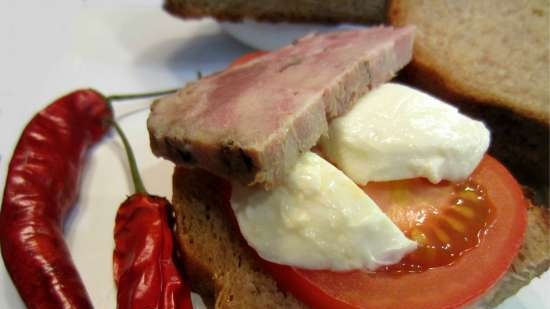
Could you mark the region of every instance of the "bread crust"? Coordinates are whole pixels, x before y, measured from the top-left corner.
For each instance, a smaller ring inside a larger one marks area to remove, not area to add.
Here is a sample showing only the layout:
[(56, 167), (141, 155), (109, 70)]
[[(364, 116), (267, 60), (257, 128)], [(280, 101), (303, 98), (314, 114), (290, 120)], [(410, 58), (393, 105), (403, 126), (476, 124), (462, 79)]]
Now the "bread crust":
[(297, 0), (267, 1), (260, 11), (258, 6), (246, 1), (225, 1), (226, 5), (217, 7), (210, 3), (215, 1), (197, 0), (164, 0), (164, 10), (177, 17), (192, 18), (212, 17), (218, 20), (236, 22), (248, 19), (269, 22), (325, 23), (334, 24), (343, 22), (354, 23), (366, 23), (375, 24), (383, 22), (385, 18), (385, 6), (386, 0), (373, 0), (369, 1), (353, 0), (347, 0), (332, 4), (326, 1)]
[(185, 272), (192, 285), (192, 289), (201, 295), (209, 307), (220, 308), (286, 308), (291, 309), (306, 308), (303, 304), (291, 295), (281, 290), (270, 276), (263, 272), (255, 255), (249, 249), (237, 230), (237, 226), (224, 211), (230, 209), (227, 205), (228, 184), (223, 180), (203, 170), (177, 167), (173, 177), (173, 203), (176, 216), (176, 235)]

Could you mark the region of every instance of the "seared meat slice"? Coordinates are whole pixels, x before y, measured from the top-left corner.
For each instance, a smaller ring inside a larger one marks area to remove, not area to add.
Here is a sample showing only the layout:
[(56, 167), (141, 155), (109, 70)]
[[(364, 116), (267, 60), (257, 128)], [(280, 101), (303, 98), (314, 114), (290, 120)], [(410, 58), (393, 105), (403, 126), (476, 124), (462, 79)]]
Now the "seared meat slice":
[(310, 149), (327, 130), (327, 121), (346, 112), (356, 100), (370, 89), (390, 79), (411, 59), (414, 28), (375, 27), (366, 29), (309, 35), (286, 47), (240, 66), (217, 73), (188, 84), (177, 93), (161, 99), (153, 104), (148, 121), (152, 150), (155, 154), (171, 160), (178, 164), (201, 167), (218, 175), (237, 180), (245, 184), (261, 184), (268, 188), (277, 183), (286, 170), (294, 164), (299, 154)]

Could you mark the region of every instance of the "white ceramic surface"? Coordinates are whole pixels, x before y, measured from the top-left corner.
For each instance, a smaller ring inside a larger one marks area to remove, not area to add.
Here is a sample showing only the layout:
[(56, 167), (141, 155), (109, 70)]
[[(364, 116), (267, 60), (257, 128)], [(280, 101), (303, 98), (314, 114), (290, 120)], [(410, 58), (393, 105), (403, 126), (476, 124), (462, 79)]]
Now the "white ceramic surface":
[(244, 44), (256, 49), (265, 50), (273, 50), (284, 46), (290, 43), (294, 40), (312, 32), (326, 32), (335, 31), (341, 29), (348, 29), (361, 26), (347, 25), (348, 24), (338, 25), (308, 24), (285, 23), (283, 22), (279, 23), (259, 22), (249, 20), (241, 22), (219, 22), (221, 28), (230, 35)]
[[(195, 77), (197, 70), (208, 73), (221, 69), (233, 59), (250, 50), (223, 33), (216, 23), (208, 20), (185, 22), (171, 17), (160, 9), (160, 1), (130, 0), (109, 1), (105, 0), (90, 0), (86, 1), (62, 0), (48, 1), (0, 1), (0, 35), (4, 42), (0, 51), (0, 164), (0, 185), (3, 192), (6, 170), (13, 148), (22, 129), (31, 116), (50, 101), (69, 91), (81, 87), (92, 87), (106, 94), (136, 92), (169, 88), (181, 85)], [(125, 156), (119, 139), (109, 135), (92, 152), (84, 174), (80, 199), (65, 228), (68, 243), (74, 259), (96, 308), (115, 308), (115, 291), (112, 279), (111, 257), (113, 245), (112, 234), (115, 213), (118, 206), (131, 191), (129, 176)], [(150, 192), (170, 196), (171, 164), (154, 157), (149, 150), (145, 122), (149, 100), (115, 103), (116, 116), (127, 133), (136, 152), (142, 175)], [(498, 309), (550, 308), (550, 297), (547, 292), (550, 285), (550, 274), (546, 273), (542, 279), (536, 279), (526, 288), (503, 304)], [(0, 261), (0, 308), (24, 308), (3, 265)]]

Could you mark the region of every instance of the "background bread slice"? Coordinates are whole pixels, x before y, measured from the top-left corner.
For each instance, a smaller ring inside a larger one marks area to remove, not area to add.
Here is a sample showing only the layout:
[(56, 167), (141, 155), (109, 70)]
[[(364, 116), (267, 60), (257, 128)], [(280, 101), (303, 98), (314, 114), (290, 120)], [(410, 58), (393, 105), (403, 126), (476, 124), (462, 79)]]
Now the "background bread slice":
[(542, 189), (544, 202), (548, 200), (548, 174), (550, 107), (550, 25), (549, 15), (550, 5), (547, 0), (513, 0), (509, 1), (489, 0), (480, 1), (474, 0), (453, 1), (427, 0), (393, 0), (389, 3), (388, 20), (391, 24), (399, 26), (413, 24), (417, 27), (413, 60), (400, 77), (406, 82), (428, 91), (458, 106), (463, 111), (475, 117), (485, 120), (493, 134), (491, 152), (510, 169), (521, 182)]
[(474, 0), (452, 1), (428, 0), (392, 0), (390, 4), (388, 15), (391, 23), (395, 25), (415, 24), (417, 28), (415, 50), (415, 65), (429, 68), (437, 73), (449, 89), (461, 94), (468, 95), (488, 104), (504, 106), (521, 115), (546, 123), (550, 122), (549, 106), (550, 102), (549, 37), (549, 4), (548, 0), (512, 1), (489, 0), (481, 1)]
[[(227, 190), (227, 184), (222, 180), (202, 170), (177, 167), (173, 177), (173, 203), (176, 215), (176, 233), (184, 267), (193, 289), (204, 297), (207, 303), (216, 308), (306, 308), (303, 304), (291, 295), (281, 290), (270, 276), (263, 272), (254, 256), (241, 238), (235, 226), (224, 213), (224, 195)], [(502, 282), (490, 293), (477, 303), (476, 308), (492, 308), (513, 294), (532, 279), (548, 269), (550, 260), (548, 209), (533, 207), (529, 212), (528, 230), (524, 244), (518, 257)]]
[(174, 15), (187, 18), (191, 18), (212, 16), (219, 20), (239, 21), (245, 19), (252, 19), (276, 22), (282, 21), (299, 22), (315, 22), (328, 23), (333, 22), (368, 23), (381, 23), (385, 16), (385, 0), (341, 0), (335, 1), (313, 0), (257, 0), (253, 1), (239, 0), (166, 0), (164, 6), (167, 11)]

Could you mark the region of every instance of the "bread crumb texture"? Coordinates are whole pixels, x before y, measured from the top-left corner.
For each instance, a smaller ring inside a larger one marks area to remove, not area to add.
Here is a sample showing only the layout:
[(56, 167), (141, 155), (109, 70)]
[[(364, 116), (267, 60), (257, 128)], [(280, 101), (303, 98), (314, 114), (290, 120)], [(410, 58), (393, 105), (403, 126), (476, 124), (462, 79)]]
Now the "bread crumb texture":
[(488, 0), (481, 1), (473, 0), (394, 0), (389, 3), (388, 18), (391, 23), (399, 26), (413, 24), (417, 26), (417, 32), (413, 62), (411, 66), (436, 75), (447, 90), (476, 99), (480, 102), (506, 107), (524, 116), (535, 119), (546, 124), (550, 123), (549, 110), (550, 104), (549, 57), (550, 34), (549, 15), (550, 3), (546, 0), (522, 0), (510, 1)]
[(174, 175), (174, 188), (173, 203), (175, 208), (177, 225), (176, 233), (180, 247), (180, 252), (186, 273), (192, 284), (192, 289), (202, 295), (208, 307), (221, 308), (307, 308), (291, 295), (280, 290), (275, 281), (268, 275), (264, 273), (252, 252), (246, 246), (235, 226), (227, 217), (223, 192), (228, 188), (226, 183), (220, 179), (204, 171), (197, 169), (186, 169), (179, 166)]

